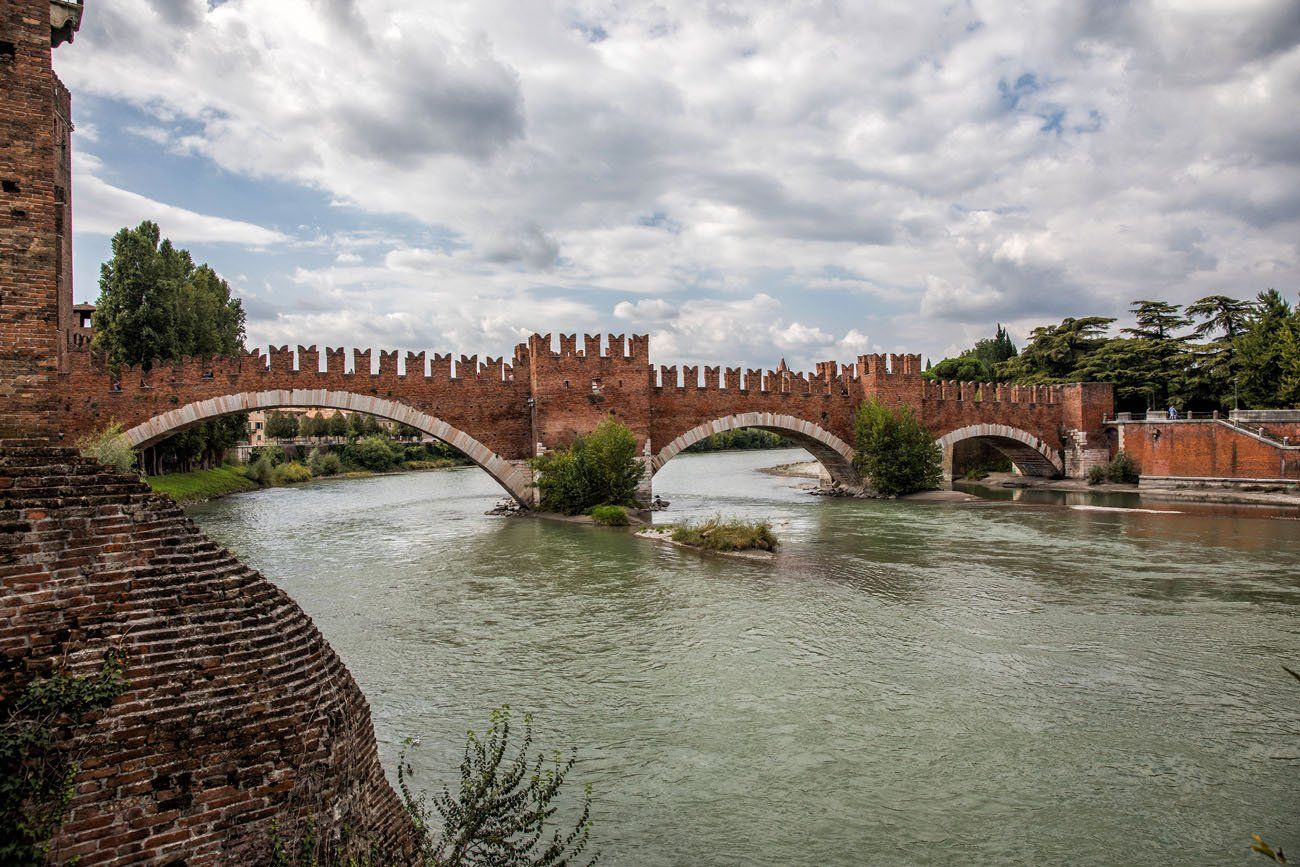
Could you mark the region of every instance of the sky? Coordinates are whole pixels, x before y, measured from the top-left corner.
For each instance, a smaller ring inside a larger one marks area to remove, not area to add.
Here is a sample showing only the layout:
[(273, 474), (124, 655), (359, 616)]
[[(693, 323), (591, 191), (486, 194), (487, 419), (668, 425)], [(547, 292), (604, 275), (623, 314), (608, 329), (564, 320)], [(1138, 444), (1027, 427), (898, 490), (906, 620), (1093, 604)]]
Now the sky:
[(783, 356), (796, 370), (869, 352), (919, 352), (937, 361), (1006, 324), (1020, 343), (1033, 327), (1072, 315), (1123, 316), (1133, 298), (1190, 301), (1214, 292), (1246, 297), (1273, 286), (1293, 298), (1300, 282), (1300, 4), (1293, 0), (901, 0), (897, 2), (776, 2), (572, 0), (89, 0), (77, 41), (54, 52), (57, 72), (74, 93), (75, 294), (93, 302), (113, 231), (147, 218), (222, 274), (244, 301), (250, 345), (341, 345), (504, 355), (530, 333), (651, 333), (654, 362), (770, 366)]

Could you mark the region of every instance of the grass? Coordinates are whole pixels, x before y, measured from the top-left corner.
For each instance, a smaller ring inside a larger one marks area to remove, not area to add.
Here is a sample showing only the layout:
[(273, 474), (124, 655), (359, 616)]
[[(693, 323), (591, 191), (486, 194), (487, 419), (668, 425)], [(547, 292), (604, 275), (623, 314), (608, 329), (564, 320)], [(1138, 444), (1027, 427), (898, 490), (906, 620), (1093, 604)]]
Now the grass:
[(240, 468), (228, 465), (213, 469), (146, 477), (145, 481), (155, 492), (164, 493), (181, 503), (198, 502), (237, 492), (257, 489), (259, 485), (245, 476)]
[(440, 458), (428, 460), (418, 460), (406, 461), (401, 466), (406, 469), (411, 470), (427, 470), (444, 469), (469, 465), (468, 461), (460, 460), (449, 458)]
[(744, 551), (749, 550), (774, 551), (779, 543), (772, 530), (770, 521), (744, 521), (737, 519), (724, 520), (719, 515), (701, 522), (689, 522), (671, 526), (672, 540), (679, 543), (707, 550), (720, 551)]
[(592, 508), (589, 514), (597, 524), (608, 526), (629, 526), (630, 520), (625, 507), (613, 505), (600, 505)]

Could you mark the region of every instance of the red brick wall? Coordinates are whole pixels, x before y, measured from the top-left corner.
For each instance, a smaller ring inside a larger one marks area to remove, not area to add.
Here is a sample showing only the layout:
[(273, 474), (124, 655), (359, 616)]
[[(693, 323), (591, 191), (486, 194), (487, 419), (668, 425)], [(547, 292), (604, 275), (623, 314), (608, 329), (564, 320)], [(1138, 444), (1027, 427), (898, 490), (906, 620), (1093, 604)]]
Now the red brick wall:
[(0, 151), (0, 331), (0, 435), (52, 434), (52, 404), (58, 360), (58, 296), (59, 240), (56, 233), (55, 78), (52, 73), (48, 0), (5, 0), (0, 9)]
[(1118, 446), (1135, 459), (1143, 475), (1229, 478), (1300, 479), (1300, 449), (1284, 449), (1246, 434), (1226, 424), (1212, 421), (1198, 422), (1181, 421), (1162, 423), (1134, 423), (1119, 425)]
[(79, 858), (82, 865), (153, 863), (212, 865), (266, 863), (275, 818), (288, 838), (311, 817), (326, 839), (348, 826), (354, 837), (400, 853), (410, 847), (411, 827), (379, 764), (367, 703), (349, 673), (303, 611), (279, 589), (200, 533), (168, 498), (152, 494), (135, 477), (123, 477), (65, 450), (10, 443), (0, 443), (0, 625), (0, 692), (8, 692), (65, 658), (75, 674), (94, 671), (110, 647), (125, 648), (128, 689), (98, 720), (86, 726), (74, 747), (83, 754), (72, 803), (55, 840), (52, 864)]
[[(608, 335), (603, 349), (600, 335), (584, 335), (582, 347), (577, 346), (577, 335), (560, 335), (558, 353), (549, 334), (533, 336), (516, 350), (516, 364), (528, 364), (528, 384), (534, 404), (530, 427), (536, 426), (530, 438), (550, 449), (568, 447), (576, 436), (590, 432), (605, 418), (613, 417), (630, 428), (642, 447), (650, 432), (650, 378), (648, 337), (636, 334), (626, 341), (623, 335)], [(532, 456), (529, 452), (511, 457)]]

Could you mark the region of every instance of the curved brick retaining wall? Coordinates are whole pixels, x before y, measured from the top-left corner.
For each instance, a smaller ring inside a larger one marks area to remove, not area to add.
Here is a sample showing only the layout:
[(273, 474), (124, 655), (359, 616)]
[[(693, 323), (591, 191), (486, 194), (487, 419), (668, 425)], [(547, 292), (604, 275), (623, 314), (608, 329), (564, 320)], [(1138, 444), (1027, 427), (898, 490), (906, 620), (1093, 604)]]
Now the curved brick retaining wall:
[(278, 588), (199, 532), (176, 505), (133, 478), (117, 474), (64, 448), (0, 442), (0, 691), (9, 692), (63, 658), (77, 674), (96, 670), (106, 650), (119, 645), (127, 654), (128, 691), (80, 734), (74, 748), (85, 752), (74, 796), (52, 854), (54, 864), (78, 858), (81, 865), (262, 863), (269, 855), (273, 819), (289, 837), (310, 818), (327, 841), (349, 828), (354, 842), (367, 841), (404, 859), (412, 829), (381, 768), (366, 700), (344, 665), (302, 610)]

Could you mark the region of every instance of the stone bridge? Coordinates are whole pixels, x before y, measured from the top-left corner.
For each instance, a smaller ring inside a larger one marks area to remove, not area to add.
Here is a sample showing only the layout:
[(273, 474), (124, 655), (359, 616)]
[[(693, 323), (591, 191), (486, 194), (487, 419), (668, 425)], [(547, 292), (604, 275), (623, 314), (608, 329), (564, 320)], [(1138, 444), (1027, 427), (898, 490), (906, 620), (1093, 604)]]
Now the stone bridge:
[(782, 433), (809, 451), (822, 465), (829, 481), (852, 491), (864, 486), (853, 466), (853, 415), (860, 402), (874, 396), (889, 404), (910, 406), (943, 447), (948, 472), (956, 454), (969, 443), (983, 443), (1006, 456), (1024, 475), (1081, 475), (1089, 463), (1109, 457), (1101, 422), (1113, 408), (1109, 384), (1022, 386), (931, 381), (921, 376), (920, 355), (864, 355), (850, 366), (827, 360), (808, 373), (791, 372), (783, 363), (773, 370), (685, 366), (651, 366), (648, 335), (575, 336), (534, 335), (508, 358), (385, 352), (279, 347), (228, 358), (190, 359), (144, 372), (128, 368), (115, 378), (88, 352), (70, 352), (58, 383), (60, 430), (73, 438), (118, 422), (133, 446), (147, 447), (202, 421), (232, 412), (283, 407), (333, 408), (367, 413), (409, 425), (459, 448), (519, 502), (531, 506), (535, 495), (527, 460), (549, 449), (564, 447), (609, 416), (628, 426), (637, 437), (651, 476), (682, 450), (710, 434), (746, 426)]

